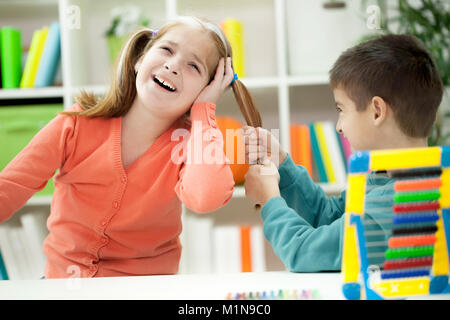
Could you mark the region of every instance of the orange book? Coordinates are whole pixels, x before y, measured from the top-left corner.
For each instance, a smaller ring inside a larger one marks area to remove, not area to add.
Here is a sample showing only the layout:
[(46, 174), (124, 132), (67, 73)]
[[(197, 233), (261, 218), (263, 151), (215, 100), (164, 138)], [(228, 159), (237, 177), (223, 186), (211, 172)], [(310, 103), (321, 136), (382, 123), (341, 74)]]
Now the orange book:
[(300, 164), (306, 168), (311, 178), (313, 177), (312, 156), (310, 141), (309, 129), (308, 126), (304, 125), (300, 125), (297, 131), (299, 143), (300, 153)]
[(300, 164), (300, 154), (299, 156), (300, 151), (299, 140), (297, 136), (297, 129), (298, 125), (292, 124), (291, 123), (290, 130), (290, 149), (291, 149), (290, 153), (294, 163), (296, 164)]
[(311, 148), (309, 130), (308, 126), (304, 125), (297, 125), (293, 124), (290, 128), (291, 142), (291, 156), (295, 164), (303, 165), (307, 170), (311, 178), (313, 177), (313, 169)]
[(241, 271), (244, 272), (251, 272), (252, 270), (251, 251), (250, 234), (250, 230), (251, 230), (250, 226), (240, 226), (241, 246)]

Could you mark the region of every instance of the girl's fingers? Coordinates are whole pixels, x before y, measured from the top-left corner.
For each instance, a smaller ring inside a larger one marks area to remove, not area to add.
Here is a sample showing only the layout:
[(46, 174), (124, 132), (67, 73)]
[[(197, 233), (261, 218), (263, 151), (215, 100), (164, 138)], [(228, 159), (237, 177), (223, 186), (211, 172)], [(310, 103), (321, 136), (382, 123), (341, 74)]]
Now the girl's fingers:
[(231, 66), (231, 57), (228, 57), (226, 61), (225, 68), (223, 83), (224, 86), (227, 87), (231, 84), (232, 80), (233, 80), (234, 74), (233, 70)]
[(224, 75), (224, 58), (220, 58), (215, 74), (213, 82), (217, 81), (218, 83), (222, 83)]

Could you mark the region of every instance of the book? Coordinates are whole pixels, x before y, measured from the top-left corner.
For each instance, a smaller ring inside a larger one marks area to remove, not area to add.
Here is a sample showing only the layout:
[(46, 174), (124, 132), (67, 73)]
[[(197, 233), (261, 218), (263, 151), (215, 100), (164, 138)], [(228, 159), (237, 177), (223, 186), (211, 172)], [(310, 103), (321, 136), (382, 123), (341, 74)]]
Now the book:
[(336, 177), (332, 163), (331, 156), (328, 144), (325, 138), (325, 134), (323, 130), (323, 126), (322, 122), (318, 122), (314, 124), (314, 128), (318, 142), (320, 153), (322, 157), (328, 182), (333, 183), (337, 182)]
[(241, 272), (251, 272), (252, 270), (252, 256), (251, 249), (250, 230), (251, 230), (250, 226), (245, 225), (247, 226), (241, 226), (239, 227), (240, 231), (240, 250)]
[(352, 154), (350, 144), (347, 138), (346, 138), (341, 134), (339, 134), (342, 147), (344, 151), (345, 157), (346, 168), (348, 168), (348, 160), (351, 154)]
[(4, 89), (19, 88), (22, 72), (22, 58), (21, 35), (20, 30), (12, 27), (5, 26), (0, 29), (0, 47), (2, 88)]
[(34, 87), (34, 85), (38, 69), (42, 54), (45, 44), (49, 29), (50, 28), (46, 26), (41, 29), (34, 32), (31, 44), (29, 53), (24, 71), (20, 84), (20, 88), (30, 88)]
[(335, 135), (338, 142), (339, 149), (342, 161), (344, 165), (344, 169), (346, 174), (347, 174), (347, 159), (345, 154), (344, 147), (342, 143), (341, 138), (342, 135), (340, 134), (335, 130), (334, 131)]
[(1, 60), (2, 62), (1, 51), (1, 32), (0, 34), (0, 90), (2, 87), (2, 66), (1, 68), (2, 63)]
[(313, 168), (310, 137), (309, 130), (308, 126), (304, 125), (298, 125), (294, 124), (290, 126), (291, 142), (291, 156), (294, 162), (295, 163), (301, 165), (306, 168), (311, 178), (313, 178)]
[(264, 237), (262, 227), (258, 225), (216, 225), (213, 230), (214, 256), (214, 272), (219, 273), (252, 272), (262, 272), (266, 270)]
[(47, 35), (44, 47), (38, 68), (34, 84), (34, 87), (38, 88), (41, 87), (51, 86), (54, 82), (61, 55), (60, 34), (60, 26), (58, 22), (51, 23), (51, 25)]
[(314, 161), (315, 162), (319, 178), (319, 182), (326, 183), (328, 182), (327, 173), (326, 175), (324, 163), (321, 155), (315, 129), (314, 128), (314, 122), (309, 122), (308, 125), (310, 135), (311, 143), (311, 147), (313, 155)]
[(324, 134), (326, 144), (330, 158), (331, 164), (335, 177), (336, 183), (346, 184), (346, 178), (345, 163), (341, 151), (340, 142), (338, 139), (337, 132), (333, 123), (329, 121), (325, 121), (320, 123)]
[(6, 268), (3, 258), (2, 254), (0, 249), (0, 280), (9, 280), (8, 274)]
[(6, 269), (10, 280), (19, 280), (23, 279), (24, 275), (23, 267), (21, 257), (21, 246), (18, 242), (19, 239), (17, 238), (15, 230), (17, 227), (11, 221), (0, 223), (0, 249), (2, 253)]
[(21, 224), (20, 224), (12, 230), (14, 234), (15, 239), (14, 244), (16, 247), (15, 253), (19, 260), (19, 266), (21, 269), (21, 279), (27, 279), (25, 280), (36, 279), (40, 279), (35, 277), (33, 272), (34, 266), (32, 256), (32, 249), (29, 245), (26, 236), (25, 232)]
[(266, 267), (265, 244), (265, 240), (263, 232), (263, 228), (262, 225), (252, 225), (250, 233), (251, 253), (252, 265), (252, 272), (262, 272), (266, 271)]
[(213, 229), (213, 267), (214, 273), (228, 273), (241, 272), (240, 243), (240, 231), (238, 226), (232, 225), (216, 225)]
[(182, 272), (187, 273), (213, 273), (213, 267), (212, 240), (213, 221), (210, 217), (194, 214), (183, 214), (183, 229), (187, 231), (182, 233), (183, 238), (182, 265)]
[(23, 230), (23, 239), (26, 245), (29, 249), (29, 255), (32, 262), (31, 279), (38, 279), (44, 275), (44, 273), (46, 258), (42, 250), (44, 241), (48, 234), (46, 224), (48, 217), (48, 212), (44, 211), (40, 211), (38, 212), (31, 212), (23, 213), (20, 218)]
[(39, 39), (40, 39), (42, 31), (40, 30), (36, 30), (33, 34), (32, 39), (28, 53), (27, 59), (26, 60), (24, 69), (20, 84), (20, 88), (23, 88), (32, 87), (32, 81), (31, 77), (33, 65), (36, 58)]
[(226, 37), (229, 42), (232, 49), (232, 55), (233, 71), (237, 74), (239, 78), (246, 77), (245, 59), (243, 26), (240, 21), (233, 19), (227, 19), (220, 23), (220, 25)]
[(297, 134), (297, 125), (291, 124), (290, 129), (290, 154), (292, 159), (295, 164), (300, 164), (301, 161), (300, 156), (300, 143), (299, 138)]

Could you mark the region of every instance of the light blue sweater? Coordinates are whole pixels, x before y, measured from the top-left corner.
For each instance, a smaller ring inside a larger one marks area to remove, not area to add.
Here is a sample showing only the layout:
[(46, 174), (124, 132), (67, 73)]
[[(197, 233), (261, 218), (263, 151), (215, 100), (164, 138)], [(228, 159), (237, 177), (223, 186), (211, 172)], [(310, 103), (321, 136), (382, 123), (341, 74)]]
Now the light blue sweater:
[[(303, 166), (295, 165), (290, 155), (279, 167), (280, 179), (279, 185), (281, 196), (272, 198), (261, 208), (261, 216), (264, 221), (264, 232), (265, 236), (272, 246), (276, 254), (290, 271), (299, 272), (313, 272), (329, 270), (340, 270), (344, 228), (345, 190), (337, 197), (328, 197), (320, 186), (314, 183)], [(375, 174), (370, 174), (367, 178), (366, 209), (365, 220), (385, 219), (392, 217), (392, 213), (371, 216), (370, 211), (367, 215), (367, 209), (371, 207), (371, 199), (382, 199), (382, 206), (388, 206), (392, 203), (393, 189), (392, 179), (382, 176), (377, 178)], [(390, 232), (390, 226), (379, 224), (371, 225), (372, 230), (376, 229), (382, 232), (381, 241), (385, 240)], [(381, 201), (372, 202), (379, 206)]]

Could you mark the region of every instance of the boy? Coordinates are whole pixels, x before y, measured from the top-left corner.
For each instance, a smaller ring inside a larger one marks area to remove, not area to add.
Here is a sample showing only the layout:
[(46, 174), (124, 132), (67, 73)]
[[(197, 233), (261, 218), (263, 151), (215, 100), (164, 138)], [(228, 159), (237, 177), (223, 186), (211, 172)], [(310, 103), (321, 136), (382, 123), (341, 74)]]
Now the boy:
[[(335, 129), (348, 139), (353, 151), (381, 149), (425, 147), (443, 94), (443, 86), (434, 62), (421, 42), (412, 36), (404, 35), (386, 35), (353, 47), (342, 53), (330, 71), (330, 81), (339, 116)], [(258, 128), (245, 127), (243, 131), (246, 146), (247, 158), (263, 160), (263, 155), (267, 155), (263, 165), (252, 165), (246, 175), (245, 188), (247, 197), (262, 206), (261, 216), (264, 221), (264, 233), (276, 253), (290, 271), (313, 272), (327, 270), (339, 270), (341, 266), (345, 203), (345, 190), (337, 197), (328, 197), (321, 188), (312, 181), (304, 167), (294, 164), (291, 157), (284, 151), (270, 152), (279, 148), (278, 142), (268, 131)], [(392, 194), (392, 179), (385, 173), (373, 172), (368, 175), (365, 214), (380, 231), (385, 229), (377, 220), (383, 218), (370, 211), (376, 197)], [(269, 166), (278, 167), (274, 174), (267, 174)]]

